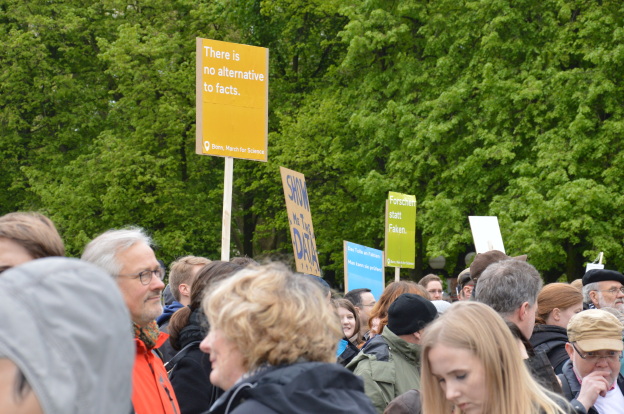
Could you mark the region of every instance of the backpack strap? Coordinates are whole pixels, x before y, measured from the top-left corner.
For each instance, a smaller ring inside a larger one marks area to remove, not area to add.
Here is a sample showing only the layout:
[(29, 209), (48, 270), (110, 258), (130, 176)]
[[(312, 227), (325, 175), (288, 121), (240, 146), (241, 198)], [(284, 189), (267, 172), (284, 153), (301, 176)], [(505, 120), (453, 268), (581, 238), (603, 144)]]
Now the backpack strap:
[(169, 376), (170, 376), (175, 367), (180, 360), (193, 348), (197, 347), (202, 342), (198, 340), (197, 341), (193, 341), (188, 344), (179, 351), (171, 360), (164, 364), (166, 370)]
[(164, 356), (162, 352), (159, 348), (154, 348), (151, 350), (153, 354), (157, 356), (160, 360), (164, 362)]

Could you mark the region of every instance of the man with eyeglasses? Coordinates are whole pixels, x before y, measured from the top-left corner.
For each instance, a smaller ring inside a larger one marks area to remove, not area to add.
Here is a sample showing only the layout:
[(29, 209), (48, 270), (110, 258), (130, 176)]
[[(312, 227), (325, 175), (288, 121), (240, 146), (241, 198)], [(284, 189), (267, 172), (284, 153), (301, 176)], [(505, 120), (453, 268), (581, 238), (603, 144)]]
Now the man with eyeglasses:
[(432, 274), (428, 274), (419, 281), (419, 285), (423, 286), (430, 296), (430, 300), (442, 300), (444, 291), (443, 289), (442, 280), (436, 275)]
[(366, 341), (370, 338), (369, 321), (372, 310), (376, 303), (376, 301), (371, 289), (365, 288), (360, 288), (351, 290), (345, 294), (344, 298), (351, 302), (357, 310), (361, 327), (360, 332), (365, 341)]
[(131, 317), (136, 347), (136, 355), (133, 372), (132, 406), (135, 414), (180, 414), (179, 406), (162, 361), (153, 350), (163, 344), (169, 336), (160, 332), (155, 319), (162, 313), (161, 294), (165, 286), (163, 282), (165, 271), (157, 260), (151, 246), (153, 241), (142, 229), (134, 227), (108, 231), (93, 239), (85, 248), (82, 259), (100, 266), (114, 277), (121, 292)]
[(612, 414), (624, 412), (624, 378), (619, 374), (624, 346), (622, 338), (623, 325), (615, 316), (608, 312), (598, 309), (592, 309), (578, 313), (570, 319), (567, 330), (568, 340), (566, 347), (570, 360), (565, 363), (559, 376), (565, 396), (579, 413), (586, 412), (590, 414)]
[(600, 309), (606, 307), (610, 307), (615, 308), (624, 313), (624, 275), (618, 271), (603, 269), (593, 269), (586, 272), (582, 279), (583, 285), (583, 292), (584, 302), (591, 308)]

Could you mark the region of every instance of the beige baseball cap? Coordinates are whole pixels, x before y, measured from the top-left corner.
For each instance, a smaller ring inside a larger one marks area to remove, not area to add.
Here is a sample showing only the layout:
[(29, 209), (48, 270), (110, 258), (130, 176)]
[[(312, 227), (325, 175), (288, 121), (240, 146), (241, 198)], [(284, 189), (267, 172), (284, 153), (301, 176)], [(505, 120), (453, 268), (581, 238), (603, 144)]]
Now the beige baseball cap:
[(622, 336), (624, 327), (617, 317), (606, 311), (598, 309), (591, 309), (581, 312), (573, 316), (570, 320), (567, 329), (568, 338), (569, 342), (576, 342), (583, 351), (590, 352), (601, 350), (607, 350), (622, 351), (624, 347)]

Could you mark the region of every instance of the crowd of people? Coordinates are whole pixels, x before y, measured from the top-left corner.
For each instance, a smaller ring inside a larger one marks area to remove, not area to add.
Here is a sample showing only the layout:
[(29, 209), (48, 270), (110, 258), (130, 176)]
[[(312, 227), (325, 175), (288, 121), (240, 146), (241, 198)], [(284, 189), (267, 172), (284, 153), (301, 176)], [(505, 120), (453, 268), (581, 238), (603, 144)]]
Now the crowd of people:
[(169, 266), (168, 280), (165, 265), (157, 259), (150, 236), (141, 228), (110, 229), (88, 242), (80, 259), (65, 258), (64, 244), (52, 221), (38, 213), (13, 213), (0, 217), (0, 307), (4, 317), (0, 329), (0, 412), (23, 414), (134, 413), (139, 414), (404, 413), (607, 414), (624, 413), (624, 382), (622, 363), (624, 324), (624, 275), (616, 270), (596, 269), (587, 271), (580, 282), (544, 284), (537, 269), (523, 256), (511, 257), (499, 251), (482, 252), (457, 278), (457, 303), (445, 300), (444, 280), (435, 275), (426, 275), (419, 282), (397, 281), (388, 284), (378, 299), (366, 288), (355, 289), (341, 296), (320, 277), (294, 273), (278, 262), (261, 265), (246, 257), (223, 261), (193, 256), (180, 257)]

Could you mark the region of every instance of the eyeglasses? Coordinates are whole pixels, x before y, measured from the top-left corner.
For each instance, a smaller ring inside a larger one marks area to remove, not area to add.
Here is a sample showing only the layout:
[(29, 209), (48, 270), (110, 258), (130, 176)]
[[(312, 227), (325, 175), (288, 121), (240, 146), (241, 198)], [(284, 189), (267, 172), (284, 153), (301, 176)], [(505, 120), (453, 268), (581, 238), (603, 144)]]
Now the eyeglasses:
[(139, 278), (142, 285), (148, 285), (151, 281), (153, 276), (157, 277), (158, 279), (163, 280), (165, 275), (165, 270), (162, 268), (154, 270), (146, 270), (141, 272), (137, 274), (127, 275), (117, 275), (119, 276), (124, 277)]
[(618, 360), (622, 359), (622, 351), (605, 351), (604, 355), (599, 354), (595, 352), (589, 352), (585, 353), (580, 351), (575, 345), (574, 343), (571, 344), (579, 356), (583, 359), (589, 362), (596, 363), (603, 358), (609, 361), (614, 362)]
[(374, 307), (376, 303), (377, 302), (373, 302), (369, 304), (362, 304), (363, 307)]
[(599, 290), (602, 292), (607, 292), (614, 295), (618, 293), (618, 291), (623, 294), (624, 294), (624, 285), (623, 287), (617, 288), (614, 287), (610, 289), (606, 290)]

